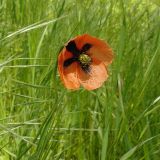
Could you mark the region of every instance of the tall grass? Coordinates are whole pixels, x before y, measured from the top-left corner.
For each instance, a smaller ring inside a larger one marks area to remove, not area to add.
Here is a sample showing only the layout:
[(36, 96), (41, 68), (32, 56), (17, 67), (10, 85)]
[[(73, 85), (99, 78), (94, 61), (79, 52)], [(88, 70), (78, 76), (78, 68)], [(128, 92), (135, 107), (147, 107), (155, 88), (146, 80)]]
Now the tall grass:
[[(0, 0), (0, 96), (0, 160), (49, 160), (58, 159), (73, 160), (140, 160), (159, 160), (160, 154), (160, 117), (159, 113), (160, 109), (160, 7), (158, 1), (138, 0), (129, 1), (125, 0), (52, 0)], [(109, 71), (110, 75), (108, 81), (100, 88), (94, 91), (87, 91), (82, 88), (77, 91), (70, 91), (64, 88), (60, 81), (57, 71), (57, 58), (60, 48), (71, 38), (82, 33), (87, 33), (105, 40), (110, 44), (114, 51), (115, 57), (112, 65), (110, 65)]]

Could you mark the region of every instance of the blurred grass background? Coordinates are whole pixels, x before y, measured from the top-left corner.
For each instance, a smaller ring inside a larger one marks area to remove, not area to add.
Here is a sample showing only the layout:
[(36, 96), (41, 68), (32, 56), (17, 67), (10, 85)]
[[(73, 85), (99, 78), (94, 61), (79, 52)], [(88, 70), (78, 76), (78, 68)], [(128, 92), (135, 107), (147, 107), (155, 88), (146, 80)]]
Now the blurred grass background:
[[(160, 117), (159, 113), (160, 109), (160, 4), (158, 0), (94, 0), (0, 0), (0, 111), (0, 160), (73, 160), (160, 160)], [(60, 48), (71, 38), (82, 33), (88, 33), (99, 38), (106, 40), (114, 50), (115, 58), (112, 65), (109, 68), (110, 76), (107, 82), (100, 88), (94, 91), (87, 91), (82, 88), (77, 91), (69, 91), (64, 88), (60, 81), (57, 69), (57, 58)]]

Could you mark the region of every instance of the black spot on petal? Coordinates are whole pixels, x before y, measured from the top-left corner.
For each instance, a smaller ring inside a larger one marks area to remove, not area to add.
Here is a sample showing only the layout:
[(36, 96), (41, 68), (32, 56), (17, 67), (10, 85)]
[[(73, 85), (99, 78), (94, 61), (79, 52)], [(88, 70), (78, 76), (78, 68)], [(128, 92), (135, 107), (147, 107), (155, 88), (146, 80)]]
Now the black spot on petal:
[(77, 57), (80, 53), (80, 52), (77, 47), (75, 41), (71, 41), (67, 44), (66, 49), (70, 52), (75, 56)]
[(66, 60), (65, 60), (63, 64), (64, 67), (68, 67), (70, 65), (74, 62), (77, 61), (77, 58), (70, 58)]
[(81, 50), (81, 53), (88, 51), (92, 46), (91, 44), (87, 43), (85, 44), (84, 44)]
[(81, 67), (82, 69), (85, 73), (89, 73), (91, 70), (91, 69), (90, 65), (82, 65), (81, 63)]

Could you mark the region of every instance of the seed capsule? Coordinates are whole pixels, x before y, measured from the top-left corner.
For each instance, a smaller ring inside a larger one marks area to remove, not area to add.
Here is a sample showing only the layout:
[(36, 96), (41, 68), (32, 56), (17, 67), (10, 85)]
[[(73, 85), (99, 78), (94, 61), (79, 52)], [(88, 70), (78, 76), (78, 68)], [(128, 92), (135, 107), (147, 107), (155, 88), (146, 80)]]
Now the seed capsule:
[(86, 54), (82, 54), (84, 53), (80, 54), (79, 59), (80, 63), (85, 66), (85, 65), (89, 65), (91, 62), (91, 58)]

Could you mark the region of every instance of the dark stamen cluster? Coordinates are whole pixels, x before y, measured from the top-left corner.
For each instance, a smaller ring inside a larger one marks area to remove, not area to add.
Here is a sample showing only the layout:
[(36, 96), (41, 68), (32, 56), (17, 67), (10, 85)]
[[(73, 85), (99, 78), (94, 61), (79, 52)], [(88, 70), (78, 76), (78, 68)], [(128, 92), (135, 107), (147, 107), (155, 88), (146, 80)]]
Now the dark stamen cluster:
[(64, 67), (67, 67), (72, 64), (72, 63), (77, 61), (80, 65), (82, 69), (86, 72), (89, 72), (90, 69), (91, 59), (89, 56), (88, 54), (87, 56), (87, 52), (92, 46), (92, 45), (88, 43), (84, 44), (84, 45), (81, 50), (78, 49), (76, 45), (75, 41), (70, 41), (66, 47), (67, 50), (72, 53), (73, 56), (70, 58), (64, 61)]

